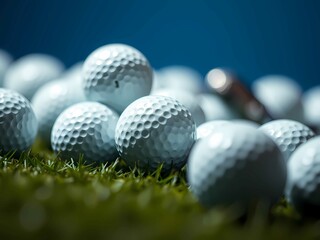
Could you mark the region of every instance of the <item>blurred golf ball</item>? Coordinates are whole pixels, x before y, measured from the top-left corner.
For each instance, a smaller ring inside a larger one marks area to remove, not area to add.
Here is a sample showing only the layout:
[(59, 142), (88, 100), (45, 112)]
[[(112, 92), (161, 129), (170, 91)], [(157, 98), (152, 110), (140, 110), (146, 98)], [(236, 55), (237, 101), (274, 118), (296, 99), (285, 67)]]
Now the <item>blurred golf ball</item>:
[(188, 109), (175, 99), (163, 96), (147, 96), (137, 100), (128, 106), (121, 115), (116, 127), (115, 137), (118, 151), (120, 155), (128, 165), (132, 167), (136, 166), (143, 169), (152, 170), (156, 170), (159, 165), (163, 164), (163, 172), (168, 172), (172, 169), (180, 169), (186, 163), (187, 157), (192, 146), (196, 139), (196, 126), (192, 117)]
[(200, 94), (197, 96), (198, 102), (204, 113), (206, 121), (221, 120), (228, 120), (232, 119), (236, 117), (235, 113), (232, 110), (222, 99), (215, 95), (211, 94)]
[(206, 121), (205, 116), (203, 111), (199, 104), (195, 95), (189, 92), (182, 90), (164, 89), (160, 89), (158, 90), (153, 92), (152, 95), (164, 96), (171, 97), (177, 100), (187, 108), (190, 112), (197, 126), (198, 126)]
[(36, 136), (37, 130), (37, 120), (30, 103), (25, 97), (18, 93), (12, 90), (0, 88), (0, 151), (1, 155), (5, 154), (11, 151), (15, 151), (19, 153), (30, 148), (34, 141)]
[(85, 162), (97, 164), (113, 161), (117, 158), (117, 153), (114, 136), (116, 124), (118, 120), (118, 114), (106, 106), (96, 102), (83, 102), (74, 105), (68, 108), (61, 113), (54, 124), (51, 136), (51, 146), (55, 153), (59, 153), (65, 159), (71, 158), (77, 162), (81, 154), (83, 154)]
[(152, 84), (153, 71), (148, 61), (143, 54), (134, 48), (123, 44), (109, 44), (99, 48), (89, 55), (85, 61), (83, 68), (83, 74), (84, 80), (83, 84), (86, 97), (90, 100), (100, 102), (109, 106), (120, 113), (133, 101), (150, 93)]
[(153, 89), (153, 91), (164, 88), (167, 88), (177, 90), (184, 90), (188, 92), (197, 94), (203, 91), (203, 85), (202, 76), (198, 72), (191, 68), (184, 66), (169, 66), (163, 68), (156, 71), (156, 76), (154, 80), (155, 82)]
[(60, 61), (53, 57), (48, 55), (42, 54), (31, 54), (23, 57), (14, 62), (9, 68), (6, 74), (4, 81), (4, 87), (7, 88), (12, 89), (20, 93), (30, 100), (34, 94), (41, 86), (50, 81), (57, 78), (61, 74), (64, 69), (63, 65)]
[(284, 118), (291, 119), (299, 121), (303, 121), (303, 110), (301, 101), (302, 91), (299, 85), (293, 80), (287, 77), (279, 75), (269, 75), (260, 78), (255, 81), (252, 86), (253, 93), (258, 100), (265, 106), (270, 114), (275, 118)]
[(285, 160), (288, 160), (292, 154), (297, 148), (299, 146), (303, 143), (307, 141), (315, 135), (313, 131), (308, 127), (301, 123), (296, 121), (283, 119), (281, 120), (275, 120), (262, 125), (259, 129), (272, 139), (276, 143), (283, 154)]
[(233, 124), (229, 121), (221, 120), (216, 120), (212, 121), (206, 122), (197, 127), (197, 140), (204, 138), (210, 135), (221, 128), (223, 128), (227, 127), (231, 124)]
[(288, 177), (286, 189), (286, 196), (288, 200), (292, 203), (297, 210), (303, 214), (316, 216), (319, 217), (320, 215), (320, 137), (315, 137), (302, 145), (293, 153), (288, 163)]
[(35, 94), (32, 99), (32, 104), (33, 108), (38, 120), (39, 125), (38, 130), (38, 136), (45, 144), (50, 145), (51, 134), (52, 128), (57, 118), (63, 110), (74, 104), (86, 100), (75, 92), (78, 90), (83, 90), (80, 88), (78, 89), (66, 79), (60, 79), (58, 80), (52, 81), (42, 86)]
[(251, 203), (259, 199), (269, 202), (275, 202), (282, 194), (285, 186), (286, 176), (286, 165), (282, 155), (278, 148), (270, 138), (255, 128), (250, 126), (239, 126), (236, 124), (230, 124), (230, 126), (219, 129), (215, 131), (207, 137), (197, 141), (190, 154), (188, 162), (188, 178), (192, 192), (204, 206), (209, 206), (236, 204), (246, 207)]
[(0, 87), (4, 86), (3, 85), (4, 77), (6, 72), (10, 65), (12, 61), (12, 57), (5, 51), (0, 49)]
[(319, 129), (320, 129), (320, 111), (316, 110), (319, 108), (320, 104), (320, 86), (318, 86), (310, 89), (304, 93), (303, 98), (304, 115), (305, 121), (306, 123)]

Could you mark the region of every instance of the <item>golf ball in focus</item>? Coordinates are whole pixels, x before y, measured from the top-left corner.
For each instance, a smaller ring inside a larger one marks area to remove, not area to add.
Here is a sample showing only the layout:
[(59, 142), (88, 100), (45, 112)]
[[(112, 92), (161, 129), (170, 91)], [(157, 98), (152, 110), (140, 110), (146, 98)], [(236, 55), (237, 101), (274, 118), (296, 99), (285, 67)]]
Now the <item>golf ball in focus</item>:
[(0, 88), (0, 153), (5, 154), (11, 151), (21, 152), (28, 149), (33, 143), (35, 139), (37, 132), (37, 120), (30, 103), (27, 99), (20, 94), (12, 90)]
[(295, 151), (297, 147), (311, 138), (315, 135), (313, 131), (308, 127), (301, 123), (296, 121), (283, 119), (281, 120), (275, 120), (267, 123), (258, 128), (262, 131), (272, 139), (278, 146), (284, 156), (285, 160), (288, 160), (293, 152)]
[(179, 169), (186, 163), (187, 157), (192, 146), (196, 139), (196, 125), (188, 109), (176, 100), (169, 97), (161, 96), (147, 96), (139, 99), (130, 104), (121, 115), (117, 124), (116, 129), (115, 138), (118, 151), (120, 155), (130, 167), (137, 166), (144, 169), (155, 170), (161, 164), (163, 164), (163, 172), (167, 172), (172, 169)]
[(77, 161), (82, 153), (86, 162), (87, 163), (95, 163), (95, 164), (108, 162), (116, 160), (117, 152), (114, 137), (116, 124), (118, 120), (118, 114), (106, 106), (102, 104), (94, 102), (83, 102), (74, 105), (68, 108), (61, 113), (54, 124), (51, 136), (51, 146), (55, 153), (60, 153), (63, 158), (71, 158)]
[(203, 111), (199, 104), (198, 105), (197, 99), (195, 95), (189, 92), (183, 90), (165, 89), (159, 89), (161, 90), (154, 91), (151, 95), (156, 95), (165, 96), (173, 98), (177, 100), (187, 108), (190, 112), (197, 126), (205, 122), (205, 116)]
[(88, 56), (84, 63), (83, 70), (83, 85), (85, 94), (88, 99), (92, 101), (97, 101), (107, 105), (120, 113), (133, 101), (150, 93), (152, 85), (153, 71), (148, 61), (142, 53), (130, 46), (122, 44), (111, 44), (100, 47)]

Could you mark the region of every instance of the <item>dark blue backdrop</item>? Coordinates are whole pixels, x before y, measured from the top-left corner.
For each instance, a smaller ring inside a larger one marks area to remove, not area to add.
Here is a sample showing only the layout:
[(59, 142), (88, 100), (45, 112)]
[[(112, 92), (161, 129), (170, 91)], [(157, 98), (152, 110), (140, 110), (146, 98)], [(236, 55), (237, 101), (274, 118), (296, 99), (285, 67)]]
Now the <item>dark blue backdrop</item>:
[(43, 0), (1, 0), (0, 5), (0, 47), (8, 50), (16, 57), (33, 52), (43, 52), (55, 55), (64, 61), (67, 66), (86, 57), (91, 51), (100, 46), (108, 43), (119, 42), (130, 44), (142, 51), (148, 58), (153, 66), (157, 68), (172, 64), (184, 64), (195, 68), (204, 74), (212, 67), (223, 66), (230, 67), (242, 74), (249, 82), (262, 75), (272, 73), (279, 73), (288, 75), (296, 79), (306, 88), (319, 84), (320, 54), (320, 1), (314, 0), (266, 0), (262, 1), (248, 0), (193, 0), (156, 0), (152, 1), (102, 0), (80, 0), (76, 1), (60, 0), (49, 1)]

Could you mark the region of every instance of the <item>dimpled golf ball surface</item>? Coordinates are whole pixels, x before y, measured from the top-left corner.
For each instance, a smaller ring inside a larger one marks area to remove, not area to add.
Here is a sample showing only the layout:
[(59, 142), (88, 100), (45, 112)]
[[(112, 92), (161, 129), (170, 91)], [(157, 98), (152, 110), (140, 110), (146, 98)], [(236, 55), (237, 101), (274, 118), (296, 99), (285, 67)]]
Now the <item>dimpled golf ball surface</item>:
[(77, 161), (79, 157), (83, 153), (84, 159), (87, 163), (98, 163), (110, 161), (114, 161), (117, 156), (117, 152), (114, 137), (116, 124), (118, 120), (118, 114), (106, 106), (95, 102), (83, 102), (74, 105), (68, 108), (60, 114), (55, 123), (52, 130), (51, 143), (52, 148), (56, 153), (60, 153), (63, 158), (71, 158)]
[(83, 68), (84, 83), (83, 85), (85, 94), (89, 100), (101, 102), (109, 106), (120, 113), (133, 101), (150, 93), (152, 84), (153, 71), (149, 64), (148, 60), (137, 50), (132, 47), (122, 44), (110, 44), (99, 48), (89, 55), (85, 61)]
[(74, 93), (75, 87), (66, 79), (61, 79), (59, 80), (51, 81), (40, 88), (32, 98), (32, 104), (33, 108), (38, 120), (38, 135), (45, 144), (50, 145), (51, 133), (53, 125), (61, 112), (70, 106), (81, 101), (85, 99)]
[(313, 131), (308, 127), (303, 124), (296, 121), (282, 119), (284, 120), (275, 120), (262, 125), (259, 129), (269, 136), (276, 143), (283, 154), (285, 159), (288, 160), (293, 152), (297, 149), (297, 147), (311, 138), (315, 135)]
[(238, 126), (234, 123), (227, 127), (216, 131), (208, 137), (198, 140), (190, 154), (188, 162), (188, 178), (192, 191), (201, 203), (205, 206), (226, 205), (238, 203), (244, 206), (248, 205), (254, 200), (261, 199), (272, 202), (278, 199), (282, 194), (284, 189), (286, 177), (286, 167), (285, 162), (281, 153), (273, 141), (254, 127), (246, 126)]
[(121, 115), (116, 128), (116, 142), (118, 151), (120, 155), (126, 162), (131, 167), (137, 166), (144, 169), (155, 170), (161, 164), (163, 164), (163, 172), (170, 171), (172, 168), (177, 169), (181, 168), (185, 163), (190, 150), (196, 138), (196, 126), (188, 109), (176, 100), (165, 96), (147, 96), (137, 100), (128, 106)]
[(163, 89), (159, 90), (155, 91), (151, 94), (153, 95), (157, 95), (171, 97), (177, 100), (187, 108), (190, 112), (197, 126), (205, 122), (205, 115), (202, 109), (198, 103), (195, 95), (191, 93), (184, 90)]
[(288, 179), (286, 187), (286, 196), (289, 201), (294, 205), (297, 210), (304, 214), (311, 215), (315, 215), (320, 216), (320, 137), (315, 137), (302, 145), (294, 152), (288, 163)]
[(16, 151), (20, 152), (26, 150), (33, 144), (37, 131), (37, 121), (34, 113), (28, 100), (20, 94), (14, 91), (7, 89), (0, 88), (0, 151), (2, 155), (10, 151)]

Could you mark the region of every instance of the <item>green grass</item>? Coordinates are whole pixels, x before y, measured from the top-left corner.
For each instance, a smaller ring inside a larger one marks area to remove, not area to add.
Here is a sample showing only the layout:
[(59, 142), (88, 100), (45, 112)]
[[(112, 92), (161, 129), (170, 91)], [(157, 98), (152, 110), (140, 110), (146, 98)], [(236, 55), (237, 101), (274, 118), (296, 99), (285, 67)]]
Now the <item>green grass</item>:
[(18, 238), (47, 239), (99, 239), (103, 238), (112, 239), (193, 239), (197, 238), (206, 239), (313, 239), (320, 238), (320, 222), (302, 219), (289, 207), (283, 201), (269, 212), (259, 205), (251, 210), (245, 217), (233, 207), (225, 208), (203, 209), (189, 191), (185, 181), (184, 172), (174, 173), (166, 177), (161, 177), (160, 170), (151, 174), (143, 174), (137, 170), (129, 171), (119, 159), (111, 165), (94, 167), (62, 161), (49, 152), (34, 149), (32, 153), (23, 154), (18, 160), (10, 157), (0, 159), (0, 239)]

